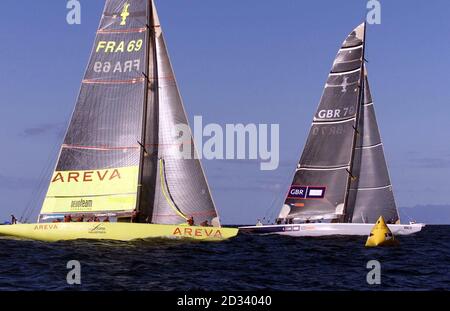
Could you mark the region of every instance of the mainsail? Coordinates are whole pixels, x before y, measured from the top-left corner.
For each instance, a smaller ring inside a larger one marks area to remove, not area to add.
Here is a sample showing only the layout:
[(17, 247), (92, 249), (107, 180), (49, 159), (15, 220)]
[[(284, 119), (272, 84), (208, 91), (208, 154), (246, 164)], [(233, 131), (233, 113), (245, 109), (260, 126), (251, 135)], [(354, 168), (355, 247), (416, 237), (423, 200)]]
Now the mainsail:
[[(81, 89), (40, 215), (39, 221), (66, 214), (109, 214), (117, 216), (129, 216), (136, 211), (140, 222), (175, 224), (185, 222), (191, 215), (198, 222), (207, 221), (219, 226), (216, 210), (198, 157), (190, 159), (178, 159), (173, 148), (177, 142), (177, 133), (173, 130), (176, 124), (188, 124), (168, 56), (156, 10), (152, 0), (107, 0), (105, 6)], [(189, 132), (192, 150), (195, 155), (192, 137)]]
[(305, 147), (279, 218), (284, 218), (305, 220), (324, 219), (335, 219), (344, 215), (347, 202), (352, 166), (353, 149), (356, 141), (356, 130), (362, 91), (362, 75), (364, 64), (365, 24), (361, 24), (347, 37), (337, 55), (330, 73), (306, 143)]
[(357, 144), (355, 149), (354, 162), (352, 174), (354, 177), (351, 184), (346, 218), (348, 222), (357, 223), (375, 223), (380, 216), (390, 223), (399, 223), (400, 221), (398, 212), (396, 206), (382, 144), (375, 113), (374, 105), (371, 94), (367, 74), (367, 70), (365, 70), (364, 91), (364, 100), (361, 105)]

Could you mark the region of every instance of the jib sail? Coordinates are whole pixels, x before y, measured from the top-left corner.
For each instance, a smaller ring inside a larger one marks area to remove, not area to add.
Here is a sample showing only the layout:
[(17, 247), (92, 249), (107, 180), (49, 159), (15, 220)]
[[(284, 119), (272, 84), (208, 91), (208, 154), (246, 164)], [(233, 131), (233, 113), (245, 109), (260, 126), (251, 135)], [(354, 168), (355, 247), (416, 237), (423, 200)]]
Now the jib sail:
[[(185, 222), (192, 216), (197, 224), (207, 222), (216, 226), (220, 226), (217, 212), (201, 164), (198, 158), (191, 132), (168, 53), (161, 28), (158, 23), (155, 34), (155, 44), (157, 68), (159, 114), (159, 138), (158, 165), (155, 188), (155, 201), (151, 220), (156, 223), (169, 224)], [(178, 125), (182, 125), (183, 133), (176, 129)], [(156, 8), (154, 11), (156, 16)]]
[(375, 113), (374, 105), (371, 94), (368, 79), (367, 72), (365, 69), (364, 96), (364, 100), (362, 103), (360, 113), (360, 122), (358, 128), (358, 137), (354, 157), (354, 162), (352, 175), (354, 176), (351, 184), (347, 212), (347, 221), (354, 223), (375, 223), (380, 216), (383, 216), (386, 221), (390, 223), (400, 223), (399, 215), (396, 206), (391, 183), (385, 158), (381, 139)]

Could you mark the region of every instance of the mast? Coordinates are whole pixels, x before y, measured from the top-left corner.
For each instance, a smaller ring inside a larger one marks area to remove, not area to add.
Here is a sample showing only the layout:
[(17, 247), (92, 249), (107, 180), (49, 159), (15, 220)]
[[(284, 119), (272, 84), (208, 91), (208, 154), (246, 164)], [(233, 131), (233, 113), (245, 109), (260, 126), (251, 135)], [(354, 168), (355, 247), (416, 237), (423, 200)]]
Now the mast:
[[(156, 13), (152, 0), (147, 0), (147, 10), (149, 13), (150, 26), (147, 22), (147, 44), (145, 71), (143, 74), (146, 80), (145, 87), (145, 93), (143, 107), (142, 132), (140, 145), (141, 150), (138, 197), (136, 207), (138, 214), (138, 222), (151, 222), (155, 196), (155, 187), (158, 164), (157, 166), (158, 143), (159, 117), (158, 70), (156, 44), (156, 27), (159, 27), (159, 22), (157, 22)], [(149, 97), (152, 96), (152, 109), (149, 109)], [(152, 131), (148, 130), (149, 121), (152, 121)], [(150, 67), (152, 67), (152, 76), (150, 76)], [(148, 176), (144, 175), (149, 172)]]
[(361, 113), (361, 107), (364, 101), (364, 89), (365, 85), (364, 81), (365, 71), (365, 58), (366, 36), (366, 27), (368, 23), (364, 22), (364, 30), (362, 50), (362, 61), (360, 77), (359, 94), (359, 101), (357, 106), (356, 115), (356, 125), (354, 129), (354, 135), (351, 160), (350, 164), (350, 168), (348, 172), (347, 190), (345, 199), (344, 204), (344, 212), (341, 218), (341, 222), (348, 222), (347, 214), (350, 191), (352, 180), (356, 176), (353, 176), (354, 170), (354, 162), (356, 147), (357, 142), (359, 134), (360, 117)]

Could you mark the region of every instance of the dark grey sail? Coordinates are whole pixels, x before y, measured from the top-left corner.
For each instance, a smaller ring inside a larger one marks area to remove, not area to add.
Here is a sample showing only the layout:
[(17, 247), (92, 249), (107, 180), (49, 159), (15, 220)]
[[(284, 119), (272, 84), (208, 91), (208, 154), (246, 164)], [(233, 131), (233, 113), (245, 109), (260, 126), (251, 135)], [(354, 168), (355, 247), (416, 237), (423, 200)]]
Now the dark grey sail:
[(305, 220), (324, 219), (335, 219), (344, 214), (344, 208), (346, 204), (355, 137), (358, 114), (358, 109), (361, 97), (362, 74), (364, 51), (365, 25), (361, 24), (347, 37), (337, 55), (330, 73), (305, 146), (291, 186), (289, 190), (279, 218), (284, 218)]
[[(175, 224), (184, 222), (192, 216), (197, 224), (205, 221), (216, 226), (220, 226), (217, 212), (200, 162), (197, 155), (186, 115), (175, 77), (169, 57), (161, 27), (157, 25), (156, 37), (157, 71), (159, 110), (159, 136), (158, 171), (156, 184), (155, 203), (151, 222), (163, 224)], [(182, 158), (180, 152), (183, 147), (180, 143), (180, 132), (175, 130), (177, 125), (183, 125), (188, 133), (184, 133), (184, 147), (191, 151), (186, 158)], [(154, 12), (156, 17), (156, 8)]]
[(383, 216), (386, 221), (390, 223), (400, 223), (398, 211), (396, 206), (382, 144), (377, 122), (366, 70), (365, 70), (364, 93), (364, 100), (361, 107), (360, 114), (360, 122), (358, 128), (359, 133), (355, 150), (353, 170), (352, 174), (354, 177), (351, 184), (347, 212), (347, 221), (354, 223), (375, 223), (380, 216)]

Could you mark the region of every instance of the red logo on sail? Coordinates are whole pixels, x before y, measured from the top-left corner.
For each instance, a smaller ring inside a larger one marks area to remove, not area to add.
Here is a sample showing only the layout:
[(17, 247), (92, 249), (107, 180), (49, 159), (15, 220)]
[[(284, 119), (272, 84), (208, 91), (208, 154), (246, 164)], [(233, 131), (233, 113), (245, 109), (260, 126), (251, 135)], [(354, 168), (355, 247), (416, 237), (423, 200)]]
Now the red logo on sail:
[(113, 170), (97, 171), (73, 172), (58, 172), (53, 179), (51, 183), (60, 182), (68, 182), (66, 183), (75, 182), (83, 182), (104, 181), (108, 181), (116, 179), (121, 179), (121, 175), (118, 169)]

